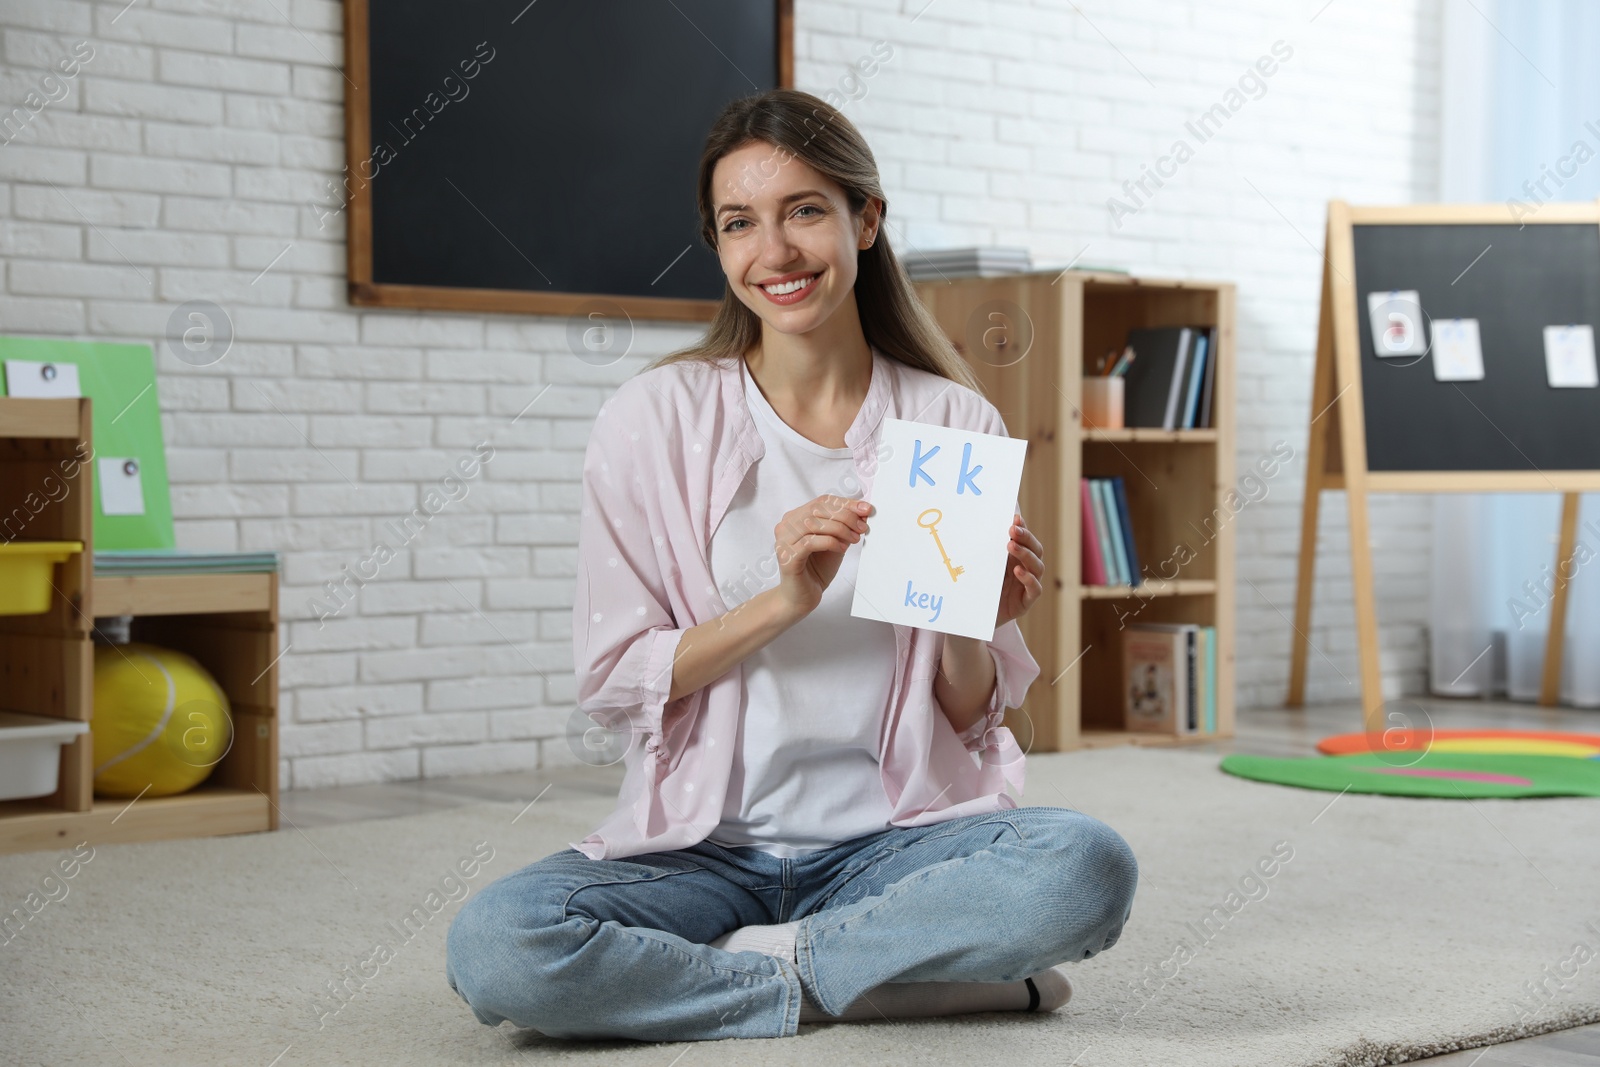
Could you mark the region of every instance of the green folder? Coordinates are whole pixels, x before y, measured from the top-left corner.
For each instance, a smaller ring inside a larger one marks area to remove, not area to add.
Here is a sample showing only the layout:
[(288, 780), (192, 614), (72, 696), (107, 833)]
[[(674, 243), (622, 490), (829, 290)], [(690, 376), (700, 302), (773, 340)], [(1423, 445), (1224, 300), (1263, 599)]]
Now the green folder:
[[(0, 361), (19, 360), (76, 364), (81, 393), (92, 400), (92, 427), (95, 462), (90, 464), (95, 494), (93, 536), (95, 549), (170, 549), (176, 546), (152, 351), (148, 345), (89, 342), (0, 336)], [(105, 515), (102, 510), (98, 459), (106, 457), (132, 458), (137, 461), (144, 508), (143, 515)]]

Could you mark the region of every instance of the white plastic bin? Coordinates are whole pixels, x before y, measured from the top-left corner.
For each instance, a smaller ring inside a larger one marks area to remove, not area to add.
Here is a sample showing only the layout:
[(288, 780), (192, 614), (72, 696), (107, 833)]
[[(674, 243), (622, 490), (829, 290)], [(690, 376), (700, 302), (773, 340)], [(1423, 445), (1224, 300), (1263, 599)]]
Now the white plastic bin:
[(55, 792), (58, 786), (61, 748), (89, 730), (89, 723), (0, 711), (0, 800), (47, 796)]
[(1590, 709), (1600, 707), (1600, 658), (1595, 657), (1589, 634), (1581, 632), (1575, 634), (1569, 633), (1565, 644), (1563, 660), (1564, 670), (1564, 702), (1576, 707)]
[(1507, 690), (1508, 696), (1512, 701), (1531, 702), (1539, 700), (1542, 688), (1543, 665), (1547, 635), (1546, 630), (1524, 631), (1510, 630), (1507, 635), (1508, 671)]

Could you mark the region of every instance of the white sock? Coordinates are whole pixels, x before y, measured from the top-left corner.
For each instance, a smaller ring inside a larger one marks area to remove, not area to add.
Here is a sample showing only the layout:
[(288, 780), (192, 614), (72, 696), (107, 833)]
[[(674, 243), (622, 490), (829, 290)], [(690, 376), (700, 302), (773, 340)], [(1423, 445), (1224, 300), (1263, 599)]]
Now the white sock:
[[(799, 1021), (803, 1023), (942, 1016), (977, 1012), (1026, 1010), (1031, 1000), (1026, 981), (1009, 982), (943, 982), (883, 983), (862, 995), (838, 1016), (826, 1015), (803, 990)], [(797, 963), (796, 940), (798, 921), (783, 924), (742, 926), (713, 940), (709, 945), (731, 952), (756, 951)], [(1068, 1001), (1073, 993), (1071, 983), (1061, 971), (1051, 968), (1031, 976), (1040, 995), (1037, 1011), (1054, 1011)]]
[[(866, 992), (837, 1016), (826, 1015), (803, 993), (799, 1022), (806, 1023), (942, 1016), (978, 1012), (1026, 1010), (1031, 1000), (1026, 981), (1011, 982), (945, 982), (885, 983)], [(1058, 969), (1052, 968), (1031, 976), (1040, 995), (1037, 1011), (1054, 1011), (1070, 999), (1072, 992), (1070, 981)]]
[(710, 945), (730, 952), (755, 951), (785, 959), (797, 964), (796, 945), (797, 921), (775, 925), (752, 925), (738, 928), (713, 940)]

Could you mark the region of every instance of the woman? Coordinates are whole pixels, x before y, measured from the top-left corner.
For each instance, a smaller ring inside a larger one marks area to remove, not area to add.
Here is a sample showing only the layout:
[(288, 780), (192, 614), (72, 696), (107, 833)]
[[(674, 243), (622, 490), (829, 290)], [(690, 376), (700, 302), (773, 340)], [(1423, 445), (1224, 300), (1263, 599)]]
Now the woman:
[(1042, 545), (1016, 513), (995, 633), (989, 642), (851, 616), (850, 603), (882, 418), (893, 417), (1004, 435), (1007, 430), (966, 365), (915, 297), (881, 227), (887, 207), (870, 150), (849, 120), (805, 92), (779, 89), (731, 103), (712, 128), (698, 172), (702, 237), (719, 257), (728, 287), (706, 338), (627, 380), (599, 410), (585, 459), (574, 626), (579, 708), (631, 740), (619, 806), (594, 834), (489, 885), (457, 914), (448, 938), (448, 980), (482, 1022), (533, 1027), (550, 1036), (686, 1040), (794, 1035), (800, 1022), (1059, 1008), (1072, 988), (1055, 963), (1084, 959), (1114, 944), (1129, 913), (1138, 870), (1128, 845), (1106, 825), (1065, 807), (1017, 807), (1004, 786), (1021, 791), (1023, 756), (1002, 719), (1040, 673), (1015, 622), (1042, 593)]

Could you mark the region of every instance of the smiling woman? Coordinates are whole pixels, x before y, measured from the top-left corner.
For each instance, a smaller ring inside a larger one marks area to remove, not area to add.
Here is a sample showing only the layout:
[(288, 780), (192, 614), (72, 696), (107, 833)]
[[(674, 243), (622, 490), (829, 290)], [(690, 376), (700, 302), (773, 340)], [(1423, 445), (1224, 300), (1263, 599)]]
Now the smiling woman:
[(993, 637), (986, 641), (852, 615), (852, 595), (883, 424), (893, 418), (1005, 436), (1004, 420), (912, 290), (883, 230), (888, 208), (871, 151), (850, 121), (812, 95), (777, 89), (731, 103), (712, 127), (698, 168), (701, 233), (725, 275), (724, 296), (705, 338), (627, 380), (600, 409), (586, 455), (573, 628), (579, 710), (634, 740), (617, 810), (591, 835), (488, 886), (459, 912), (448, 938), (448, 980), (482, 1022), (532, 1026), (550, 1036), (686, 1040), (794, 1035), (800, 1023), (1061, 1007), (1072, 987), (1055, 965), (1094, 955), (1115, 943), (1130, 910), (1138, 869), (1128, 845), (1107, 825), (1068, 808), (1018, 807), (1024, 757), (1003, 721), (1040, 673), (1016, 621), (1042, 593), (1042, 543), (1016, 514)]

